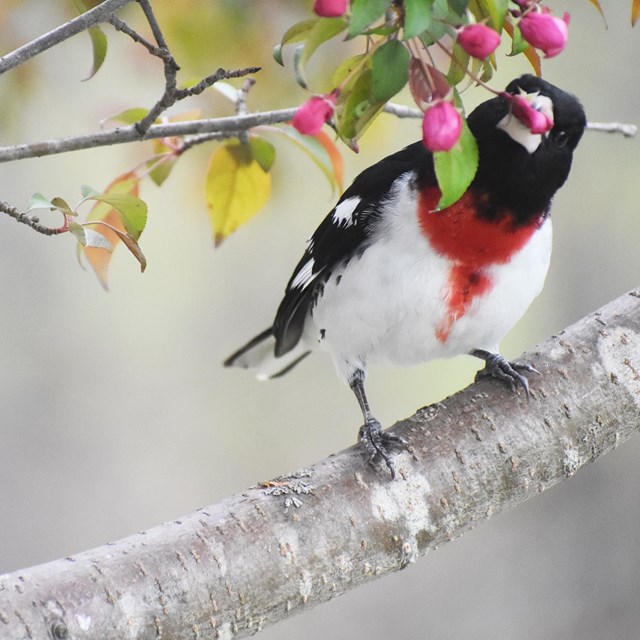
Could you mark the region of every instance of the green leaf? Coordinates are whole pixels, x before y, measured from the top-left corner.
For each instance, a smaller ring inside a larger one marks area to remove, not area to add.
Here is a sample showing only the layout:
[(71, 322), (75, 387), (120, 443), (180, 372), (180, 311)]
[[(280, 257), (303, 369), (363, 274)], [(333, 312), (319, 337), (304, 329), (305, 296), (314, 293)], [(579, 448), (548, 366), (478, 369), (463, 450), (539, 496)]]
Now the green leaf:
[(84, 79), (85, 81), (91, 79), (98, 71), (101, 67), (106, 57), (108, 45), (107, 37), (103, 31), (98, 27), (92, 27), (87, 30), (91, 39), (93, 54), (93, 63), (89, 75)]
[(448, 82), (451, 86), (455, 86), (465, 78), (470, 56), (456, 42), (452, 49), (452, 56), (449, 70), (446, 77)]
[(522, 38), (521, 32), (518, 26), (514, 24), (513, 28), (512, 45), (510, 53), (507, 55), (512, 56), (518, 55), (523, 52), (530, 46), (528, 42)]
[(356, 141), (365, 131), (384, 106), (384, 102), (375, 100), (372, 96), (372, 69), (366, 69), (357, 76), (354, 83), (350, 86), (343, 88), (336, 105), (335, 118), (338, 132), (341, 138), (352, 148), (356, 148)]
[[(540, 57), (534, 48), (527, 45), (522, 52), (530, 63), (536, 75), (541, 76), (541, 62)], [(512, 39), (512, 47), (515, 47), (517, 43), (524, 41), (519, 33), (519, 29), (509, 21), (505, 21), (504, 25), (504, 29)]]
[(56, 208), (54, 204), (44, 196), (40, 193), (35, 193), (30, 196), (28, 207), (28, 211), (39, 209), (48, 209), (52, 210)]
[(427, 47), (440, 40), (446, 36), (450, 36), (454, 41), (456, 35), (455, 28), (467, 22), (466, 14), (464, 17), (457, 15), (450, 5), (449, 0), (434, 0), (431, 11), (432, 15), (432, 21), (428, 30), (419, 35), (421, 39)]
[(310, 31), (298, 60), (299, 71), (301, 76), (304, 77), (304, 67), (307, 62), (320, 45), (344, 31), (347, 26), (347, 22), (343, 17), (337, 18), (324, 18), (315, 22)]
[(146, 166), (149, 171), (149, 176), (157, 186), (161, 186), (169, 176), (175, 165), (178, 159), (175, 148), (171, 144), (171, 139), (163, 138), (152, 140), (153, 156), (146, 162)]
[(348, 36), (351, 38), (359, 34), (375, 21), (380, 18), (391, 4), (391, 0), (352, 0), (351, 5), (351, 18), (348, 30)]
[(465, 120), (459, 142), (451, 151), (434, 153), (435, 169), (441, 196), (436, 209), (441, 210), (456, 202), (465, 192), (471, 183), (476, 173), (478, 165), (478, 150), (476, 141)]
[(67, 202), (63, 198), (59, 197), (54, 197), (51, 201), (55, 208), (61, 211), (67, 216), (72, 217), (77, 217), (77, 212), (73, 211)]
[(430, 27), (432, 19), (432, 12), (433, 0), (404, 0), (404, 25), (403, 38), (406, 40), (416, 36)]
[(281, 44), (280, 44), (273, 46), (272, 52), (272, 56), (277, 63), (282, 66), (284, 66), (284, 62), (282, 52), (283, 48)]
[(499, 33), (502, 31), (509, 4), (509, 0), (469, 0), (468, 7), (475, 17), (478, 22), (488, 18), (489, 25)]
[(100, 194), (99, 193), (99, 191), (88, 185), (84, 184), (85, 185), (81, 185), (81, 193), (83, 198), (88, 198), (94, 195)]
[(86, 246), (86, 242), (85, 229), (79, 224), (72, 221), (69, 225), (69, 231), (76, 237), (78, 241), (82, 246)]
[(119, 214), (123, 224), (128, 233), (136, 240), (138, 240), (146, 224), (147, 218), (147, 206), (145, 202), (137, 197), (128, 193), (103, 193), (105, 194), (94, 195), (89, 198), (98, 201), (106, 203), (115, 209)]
[(449, 0), (449, 6), (458, 16), (462, 16), (465, 12), (469, 3), (469, 0)]
[(385, 102), (401, 90), (408, 81), (408, 68), (410, 55), (406, 47), (399, 40), (389, 40), (373, 52), (371, 64), (372, 78), (372, 87), (371, 92), (373, 100)]
[[(88, 76), (83, 80), (88, 80), (94, 76), (100, 68), (105, 60), (108, 46), (107, 37), (100, 27), (95, 26), (89, 28), (88, 31), (91, 41), (93, 54), (93, 60), (92, 67)], [(95, 7), (100, 3), (93, 0), (72, 0), (79, 14), (81, 14)]]
[(397, 32), (399, 27), (396, 25), (386, 25), (382, 24), (363, 31), (361, 35), (373, 35), (388, 36)]
[(146, 165), (149, 170), (149, 176), (157, 186), (161, 186), (169, 176), (177, 161), (177, 157), (167, 153), (158, 158), (155, 158), (147, 161)]
[(281, 40), (281, 45), (290, 44), (296, 42), (300, 42), (306, 39), (315, 25), (320, 22), (321, 18), (319, 17), (315, 17), (303, 20), (291, 26), (284, 34)]
[(342, 61), (335, 70), (331, 78), (331, 86), (336, 87), (342, 84), (345, 79), (352, 73), (356, 71), (361, 65), (363, 65), (372, 54), (367, 53), (351, 56)]
[(282, 53), (284, 45), (296, 42), (300, 42), (307, 38), (312, 28), (321, 19), (318, 17), (314, 17), (299, 22), (291, 26), (285, 33), (282, 38), (280, 43), (273, 48), (272, 55), (276, 62), (282, 66), (284, 66)]
[(139, 107), (134, 107), (122, 111), (101, 121), (101, 126), (108, 122), (119, 123), (126, 125), (131, 125), (143, 119), (148, 113), (148, 109)]
[(76, 237), (78, 241), (83, 247), (103, 249), (110, 253), (113, 251), (113, 247), (106, 237), (100, 233), (82, 226), (77, 223), (73, 222), (69, 224), (69, 231)]
[(249, 141), (250, 146), (255, 160), (265, 172), (268, 172), (272, 166), (275, 160), (276, 152), (275, 148), (271, 143), (264, 139), (259, 137), (252, 137)]

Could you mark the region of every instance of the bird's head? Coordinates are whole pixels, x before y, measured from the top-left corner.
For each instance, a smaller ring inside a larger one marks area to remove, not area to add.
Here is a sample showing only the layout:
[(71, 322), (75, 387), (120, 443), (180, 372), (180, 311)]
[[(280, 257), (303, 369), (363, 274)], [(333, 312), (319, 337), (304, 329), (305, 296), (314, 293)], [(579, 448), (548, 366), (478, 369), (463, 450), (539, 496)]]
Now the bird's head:
[(554, 194), (564, 183), (569, 175), (573, 154), (586, 128), (586, 117), (580, 102), (572, 95), (533, 75), (524, 75), (508, 84), (504, 93), (479, 105), (469, 116), (468, 123), (478, 143), (480, 159), (476, 182), (479, 186), (487, 186), (498, 202), (523, 211), (523, 215), (544, 209), (548, 206)]

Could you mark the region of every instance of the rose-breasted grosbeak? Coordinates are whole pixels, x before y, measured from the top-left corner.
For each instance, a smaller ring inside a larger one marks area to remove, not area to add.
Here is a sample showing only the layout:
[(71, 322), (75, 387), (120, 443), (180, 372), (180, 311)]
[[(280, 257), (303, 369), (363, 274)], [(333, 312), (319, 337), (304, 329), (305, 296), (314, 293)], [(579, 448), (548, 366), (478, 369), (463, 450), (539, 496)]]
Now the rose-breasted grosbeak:
[(532, 107), (554, 121), (548, 133), (534, 134), (512, 111), (513, 101), (503, 95), (480, 104), (467, 119), (479, 147), (479, 167), (471, 186), (456, 203), (440, 211), (435, 210), (441, 194), (436, 181), (432, 154), (418, 141), (361, 172), (314, 233), (289, 282), (272, 326), (228, 358), (224, 365), (255, 369), (260, 379), (274, 378), (287, 372), (313, 350), (325, 350), (332, 356), (339, 375), (354, 391), (365, 420), (358, 435), (371, 457), (382, 456), (393, 476), (394, 470), (386, 445), (404, 441), (383, 431), (370, 410), (364, 387), (367, 364), (380, 359), (406, 365), (467, 353), (486, 361), (480, 374), (502, 379), (514, 389), (519, 383), (528, 395), (528, 382), (519, 370), (535, 371), (530, 365), (508, 362), (498, 352), (498, 344), (542, 290), (550, 259), (552, 230), (549, 214), (552, 197), (569, 176), (573, 153), (586, 127), (585, 113), (577, 99), (539, 78), (527, 74), (509, 84), (505, 92), (526, 98)]

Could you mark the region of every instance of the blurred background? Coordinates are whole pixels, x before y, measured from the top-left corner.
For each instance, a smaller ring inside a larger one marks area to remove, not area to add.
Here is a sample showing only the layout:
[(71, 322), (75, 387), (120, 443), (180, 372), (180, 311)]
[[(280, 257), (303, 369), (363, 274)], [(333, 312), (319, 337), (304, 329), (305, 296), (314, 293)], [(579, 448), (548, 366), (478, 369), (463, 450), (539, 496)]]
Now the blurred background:
[[(323, 177), (300, 151), (278, 141), (272, 200), (257, 218), (214, 251), (203, 195), (203, 180), (212, 143), (183, 157), (162, 189), (147, 182), (141, 194), (151, 211), (141, 244), (150, 265), (142, 276), (134, 260), (120, 247), (113, 260), (108, 294), (101, 289), (93, 273), (79, 268), (72, 236), (46, 238), (4, 216), (0, 223), (0, 572), (18, 569), (84, 550), (183, 515), (261, 481), (315, 462), (354, 443), (361, 415), (351, 393), (338, 382), (330, 362), (323, 355), (308, 359), (290, 377), (262, 384), (243, 371), (222, 369), (221, 362), (235, 348), (270, 324), (287, 279), (308, 237), (336, 199)], [(637, 638), (640, 627), (640, 440), (628, 443), (517, 510), (496, 517), (400, 573), (364, 587), (261, 633), (261, 639), (514, 638)], [(502, 346), (512, 358), (638, 283), (640, 139), (588, 132), (577, 152), (572, 176), (554, 203), (555, 250), (546, 289)], [(8, 145), (95, 131), (100, 120), (131, 106), (151, 106), (163, 90), (161, 65), (106, 25), (111, 50), (97, 77), (82, 83), (91, 66), (89, 37), (83, 33), (0, 78), (0, 145)], [(271, 48), (290, 24), (307, 16), (311, 1), (215, 0), (155, 1), (154, 5), (187, 82), (222, 67), (263, 66), (248, 100), (252, 110), (294, 106), (307, 97), (293, 82), (290, 61), (284, 70), (271, 60)], [(640, 30), (630, 28), (630, 0), (601, 0), (607, 24), (588, 0), (549, 1), (555, 12), (571, 11), (571, 39), (566, 53), (543, 64), (545, 78), (580, 96), (590, 120), (640, 122)], [(1, 165), (0, 198), (24, 210), (33, 191), (77, 202), (82, 183), (100, 189), (144, 158), (146, 150), (132, 145)], [(368, 393), (379, 419), (386, 425), (469, 384), (480, 363), (464, 357), (414, 368), (371, 371)], [(70, 1), (4, 0), (0, 7), (0, 56), (72, 17)], [(362, 137), (359, 156), (344, 149), (347, 184), (364, 167), (419, 137), (419, 123), (384, 116)], [(492, 86), (500, 87), (528, 69), (524, 60), (502, 58)], [(173, 111), (199, 105), (208, 116), (230, 114), (228, 103), (212, 92)], [(318, 90), (326, 90), (322, 74), (336, 63), (330, 45), (310, 65)], [(464, 95), (468, 110), (487, 95), (473, 88)], [(141, 27), (136, 5), (120, 15)], [(395, 101), (411, 103), (403, 93)]]

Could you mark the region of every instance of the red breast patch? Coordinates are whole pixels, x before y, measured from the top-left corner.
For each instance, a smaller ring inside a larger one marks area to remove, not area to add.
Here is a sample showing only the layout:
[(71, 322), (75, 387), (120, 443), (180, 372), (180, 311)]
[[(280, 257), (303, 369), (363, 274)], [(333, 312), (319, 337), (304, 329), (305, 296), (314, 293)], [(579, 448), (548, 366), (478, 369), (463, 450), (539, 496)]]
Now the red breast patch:
[(420, 193), (418, 204), (418, 220), (421, 229), (435, 251), (450, 259), (453, 263), (448, 278), (447, 307), (443, 318), (436, 330), (436, 337), (442, 342), (446, 341), (456, 321), (467, 312), (474, 299), (489, 292), (494, 284), (486, 272), (489, 266), (507, 263), (528, 241), (542, 222), (542, 216), (536, 216), (530, 224), (515, 226), (513, 217), (506, 211), (492, 220), (484, 219), (476, 214), (487, 206), (488, 195), (467, 191), (456, 203), (441, 211), (434, 211), (440, 196), (439, 189), (430, 189)]
[(436, 328), (436, 336), (440, 342), (445, 343), (455, 322), (465, 314), (475, 298), (484, 294), (491, 290), (493, 284), (491, 278), (481, 271), (467, 265), (455, 265), (450, 268), (448, 283), (447, 308), (444, 316)]
[(439, 189), (431, 189), (419, 194), (418, 215), (419, 223), (423, 233), (437, 252), (455, 261), (479, 268), (493, 264), (504, 264), (527, 243), (542, 221), (542, 216), (536, 216), (530, 224), (516, 226), (512, 216), (506, 212), (492, 221), (478, 217), (477, 212), (487, 207), (488, 195), (467, 191), (456, 203), (441, 211), (434, 211), (440, 196)]

